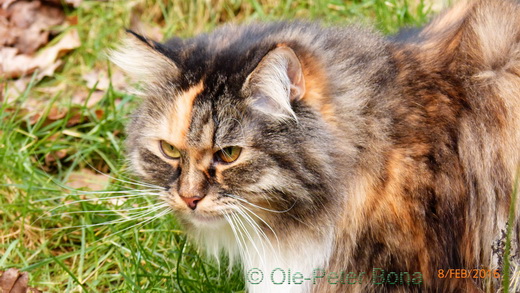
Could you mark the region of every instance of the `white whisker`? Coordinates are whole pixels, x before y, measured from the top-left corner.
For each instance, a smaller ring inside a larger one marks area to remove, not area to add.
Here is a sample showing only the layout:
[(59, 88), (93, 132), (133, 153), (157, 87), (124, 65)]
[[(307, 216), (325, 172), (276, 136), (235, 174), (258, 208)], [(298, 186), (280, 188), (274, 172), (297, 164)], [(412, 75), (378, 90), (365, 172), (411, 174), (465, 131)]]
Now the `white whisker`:
[[(280, 247), (280, 243), (277, 235), (273, 228), (263, 219), (251, 210), (243, 205), (239, 203), (240, 207), (244, 209), (248, 212), (253, 215), (261, 221), (273, 234), (276, 240), (278, 249)], [(275, 252), (275, 250), (271, 242), (271, 241), (267, 235), (259, 225), (257, 222), (252, 219), (251, 218), (249, 214), (247, 214), (244, 210), (244, 212), (250, 219), (255, 225), (256, 228), (261, 232), (262, 236), (265, 240), (270, 246), (273, 252)]]
[[(116, 235), (133, 228), (147, 224), (171, 212), (171, 210), (169, 206), (165, 206), (163, 211), (157, 213), (152, 217), (149, 218), (142, 222), (137, 223), (131, 226), (116, 232), (110, 235), (112, 236)], [(95, 243), (100, 241), (103, 239), (100, 239), (94, 242)]]
[[(150, 189), (148, 190), (138, 190), (116, 191), (98, 191), (100, 192), (83, 191), (77, 190), (77, 193), (64, 194), (64, 195), (57, 197), (42, 199), (30, 201), (34, 203), (49, 201), (62, 199), (74, 196), (77, 196), (93, 194), (125, 194), (121, 196), (111, 197), (101, 197), (89, 199), (84, 200), (107, 200), (115, 198), (131, 197), (148, 196), (155, 196), (158, 194), (151, 191), (155, 191)], [(132, 193), (140, 192), (136, 194), (132, 194)]]
[[(251, 235), (249, 238), (251, 241), (251, 243), (257, 252), (258, 253), (258, 257), (262, 262), (265, 265), (263, 256), (267, 254), (266, 248), (264, 244), (265, 241), (269, 244), (270, 244), (269, 240), (267, 236), (253, 219), (242, 210), (239, 208), (236, 209), (249, 224), (251, 226), (258, 237), (258, 241), (260, 244), (262, 249), (262, 253), (261, 254), (255, 243), (256, 241), (253, 240)], [(271, 245), (272, 252), (274, 252), (274, 249)]]
[(83, 211), (77, 211), (61, 213), (60, 215), (81, 214), (86, 214), (90, 213), (94, 214), (103, 213), (113, 213), (111, 214), (105, 214), (108, 215), (121, 214), (125, 212), (139, 210), (144, 210), (152, 208), (159, 206), (164, 206), (164, 204), (162, 203), (151, 204), (153, 205), (136, 207), (125, 209), (104, 210)]
[[(117, 199), (135, 197), (141, 197), (142, 195), (143, 194), (138, 194), (130, 195), (126, 195), (107, 197), (95, 198), (78, 200), (66, 203), (53, 208), (45, 212), (47, 215), (58, 209), (75, 204), (79, 203), (96, 201), (100, 201)], [(33, 223), (39, 220), (45, 216), (44, 214), (33, 221)]]
[[(262, 255), (262, 254), (258, 248), (249, 230), (245, 225), (242, 219), (242, 218), (237, 215), (235, 215), (239, 223), (239, 225), (252, 246), (259, 256)], [(241, 212), (240, 210), (239, 213)]]
[(231, 227), (235, 235), (235, 237), (239, 244), (240, 250), (241, 258), (246, 260), (250, 263), (252, 262), (248, 247), (246, 241), (242, 232), (240, 228), (238, 227), (237, 226), (239, 221), (240, 221), (235, 214), (228, 214), (231, 218), (232, 223)]
[(156, 212), (157, 211), (165, 207), (166, 206), (159, 206), (154, 208), (153, 208), (143, 212), (133, 214), (120, 219), (114, 220), (107, 222), (85, 225), (80, 225), (67, 227), (57, 228), (50, 228), (53, 229), (67, 229), (74, 228), (89, 227), (93, 227), (105, 225), (109, 225), (113, 224), (122, 223), (138, 219), (146, 216)]
[(250, 209), (246, 207), (240, 203), (238, 203), (240, 206), (248, 211), (253, 215), (256, 217), (264, 224), (268, 227), (275, 237), (277, 241), (278, 246), (279, 244), (279, 239), (276, 233), (272, 227), (262, 218), (255, 213)]
[(276, 210), (274, 210), (259, 206), (248, 201), (244, 199), (239, 197), (232, 194), (228, 194), (226, 193), (225, 195), (237, 200), (241, 201), (259, 209), (275, 213), (284, 213), (289, 211), (295, 206), (296, 202), (296, 200), (291, 207), (285, 210), (280, 211)]
[(129, 179), (130, 180), (126, 180), (118, 178), (112, 176), (102, 172), (94, 167), (92, 165), (85, 161), (85, 163), (98, 173), (116, 181), (132, 185), (136, 185), (145, 187), (154, 188), (162, 188), (164, 191), (164, 188), (163, 187), (152, 184)]

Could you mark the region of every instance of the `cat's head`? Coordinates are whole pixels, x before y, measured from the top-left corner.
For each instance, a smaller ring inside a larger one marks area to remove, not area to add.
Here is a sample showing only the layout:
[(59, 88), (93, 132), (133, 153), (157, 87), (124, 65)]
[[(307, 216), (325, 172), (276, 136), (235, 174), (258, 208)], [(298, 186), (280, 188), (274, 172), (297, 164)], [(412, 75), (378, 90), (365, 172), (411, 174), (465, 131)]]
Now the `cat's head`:
[(261, 225), (266, 222), (287, 229), (293, 224), (308, 223), (310, 218), (323, 212), (338, 199), (330, 195), (337, 176), (334, 167), (334, 138), (324, 116), (332, 117), (334, 109), (327, 105), (324, 91), (327, 78), (320, 67), (318, 60), (296, 43), (282, 43), (262, 37), (262, 28), (241, 33), (250, 35), (247, 39), (238, 37), (230, 29), (185, 40), (176, 39), (162, 45), (130, 32), (119, 51), (112, 54), (112, 60), (141, 84), (140, 92), (144, 99), (128, 126), (127, 150), (131, 167), (144, 180), (165, 188), (164, 198), (183, 222), (192, 228), (203, 227), (217, 227), (233, 217), (255, 214), (249, 218)]

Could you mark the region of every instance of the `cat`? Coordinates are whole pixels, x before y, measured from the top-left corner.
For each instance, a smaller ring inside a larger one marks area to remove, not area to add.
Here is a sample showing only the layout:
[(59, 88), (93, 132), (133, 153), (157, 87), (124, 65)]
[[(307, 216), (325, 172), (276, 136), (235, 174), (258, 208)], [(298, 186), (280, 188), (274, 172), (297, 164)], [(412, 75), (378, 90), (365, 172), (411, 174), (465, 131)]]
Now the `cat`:
[(513, 187), (520, 174), (520, 4), (514, 1), (484, 0), (458, 3), (423, 28), (398, 38), (385, 38), (370, 29), (357, 26), (325, 27), (318, 23), (295, 21), (222, 26), (211, 33), (159, 43), (132, 32), (111, 56), (112, 61), (141, 83), (140, 94), (144, 99), (128, 124), (127, 151), (131, 167), (142, 180), (164, 187), (161, 198), (171, 206), (193, 242), (217, 258), (222, 254), (243, 265), (248, 292), (419, 292), (492, 291), (500, 289), (506, 238), (511, 237), (511, 269), (520, 267), (518, 255), (520, 200), (513, 201)]

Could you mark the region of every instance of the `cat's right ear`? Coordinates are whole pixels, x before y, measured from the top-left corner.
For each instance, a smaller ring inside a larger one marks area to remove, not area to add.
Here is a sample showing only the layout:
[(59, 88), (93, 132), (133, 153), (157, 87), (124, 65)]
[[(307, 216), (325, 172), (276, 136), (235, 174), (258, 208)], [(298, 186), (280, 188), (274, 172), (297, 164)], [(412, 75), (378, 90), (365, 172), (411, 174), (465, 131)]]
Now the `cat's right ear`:
[(155, 83), (168, 79), (174, 78), (179, 75), (178, 67), (173, 60), (167, 57), (164, 53), (165, 48), (158, 43), (152, 41), (131, 31), (127, 31), (126, 35), (118, 49), (109, 52), (109, 56), (110, 60), (128, 74), (129, 76), (137, 81), (141, 81)]
[(291, 102), (301, 99), (305, 93), (305, 81), (301, 64), (295, 53), (290, 47), (283, 45), (279, 45), (268, 53), (259, 63), (252, 73), (248, 76), (244, 85), (243, 90), (249, 98), (251, 107), (255, 109), (270, 115), (280, 120), (292, 119), (296, 120), (296, 116), (291, 106)]

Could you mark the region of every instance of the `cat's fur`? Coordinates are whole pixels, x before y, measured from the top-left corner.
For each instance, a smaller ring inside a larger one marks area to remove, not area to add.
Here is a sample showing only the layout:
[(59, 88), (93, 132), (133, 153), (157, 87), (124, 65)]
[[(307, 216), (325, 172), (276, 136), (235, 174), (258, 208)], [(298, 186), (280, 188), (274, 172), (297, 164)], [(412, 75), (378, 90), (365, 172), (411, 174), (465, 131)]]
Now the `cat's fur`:
[[(162, 45), (131, 33), (119, 51), (111, 55), (114, 62), (141, 81), (144, 100), (128, 127), (128, 155), (134, 170), (145, 180), (164, 187), (164, 200), (168, 201), (192, 238), (212, 255), (223, 253), (243, 263), (246, 274), (254, 267), (262, 270), (265, 278), (260, 284), (247, 286), (250, 292), (350, 292), (415, 291), (448, 292), (498, 289), (499, 282), (479, 279), (438, 278), (438, 269), (501, 269), (504, 241), (514, 181), (520, 167), (520, 7), (517, 2), (493, 0), (462, 3), (443, 14), (422, 30), (403, 40), (388, 40), (368, 30), (355, 27), (323, 27), (317, 24), (287, 22), (222, 27), (211, 33), (184, 40), (173, 39)], [(422, 272), (423, 281), (420, 285), (375, 285), (368, 276), (361, 284), (332, 284), (325, 278), (294, 284), (274, 285), (268, 278), (274, 268), (299, 272), (308, 278), (320, 267), (326, 272), (372, 272), (373, 268), (381, 268), (388, 272)], [(224, 164), (214, 161), (214, 152), (229, 145), (244, 148), (236, 163)], [(181, 160), (167, 159), (160, 151), (159, 140), (164, 140), (182, 150)], [(516, 200), (513, 221), (512, 248), (514, 255), (518, 250), (520, 200)], [(191, 210), (179, 196), (204, 196), (195, 209)], [(518, 258), (512, 257), (513, 267), (518, 266)]]

